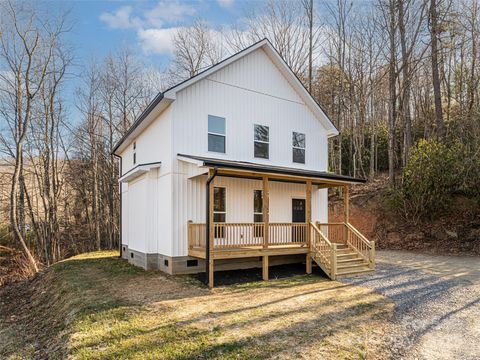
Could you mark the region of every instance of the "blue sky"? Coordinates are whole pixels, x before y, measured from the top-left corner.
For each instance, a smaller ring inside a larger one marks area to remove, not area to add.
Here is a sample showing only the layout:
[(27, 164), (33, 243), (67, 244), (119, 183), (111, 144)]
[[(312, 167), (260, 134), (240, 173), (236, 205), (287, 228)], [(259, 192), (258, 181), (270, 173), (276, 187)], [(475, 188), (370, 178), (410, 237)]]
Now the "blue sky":
[(145, 0), (129, 1), (79, 1), (62, 2), (62, 6), (71, 10), (70, 17), (73, 23), (73, 28), (68, 38), (74, 49), (77, 61), (84, 62), (92, 58), (100, 59), (104, 56), (124, 45), (128, 45), (149, 64), (162, 66), (166, 65), (171, 55), (170, 37), (176, 27), (188, 26), (197, 18), (205, 19), (214, 27), (232, 24), (244, 15), (246, 8), (261, 4), (260, 0), (255, 1), (235, 0), (199, 0), (195, 1), (163, 0), (149, 1)]
[(197, 18), (205, 19), (212, 27), (230, 26), (244, 16), (249, 7), (262, 5), (262, 0), (147, 0), (125, 1), (95, 1), (91, 0), (63, 1), (56, 0), (47, 3), (55, 7), (64, 8), (70, 11), (69, 19), (73, 29), (67, 34), (67, 40), (73, 50), (75, 62), (66, 89), (70, 112), (74, 122), (78, 121), (79, 114), (75, 107), (75, 90), (79, 85), (79, 75), (84, 67), (93, 59), (100, 61), (107, 55), (124, 46), (131, 48), (145, 64), (161, 69), (166, 67), (171, 57), (171, 36), (176, 28), (189, 25)]

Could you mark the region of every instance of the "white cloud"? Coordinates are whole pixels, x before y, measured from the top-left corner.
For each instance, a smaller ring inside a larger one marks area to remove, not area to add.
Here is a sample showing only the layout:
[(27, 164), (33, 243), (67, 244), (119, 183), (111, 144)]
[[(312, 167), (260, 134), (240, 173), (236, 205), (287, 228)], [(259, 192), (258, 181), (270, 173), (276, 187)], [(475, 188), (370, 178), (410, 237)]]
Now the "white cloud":
[(133, 9), (131, 6), (122, 6), (116, 11), (112, 13), (104, 12), (100, 15), (100, 19), (106, 23), (110, 28), (115, 29), (124, 29), (135, 28), (140, 26), (140, 19), (136, 17), (131, 17)]
[(222, 7), (227, 8), (233, 6), (234, 0), (217, 0), (218, 4)]
[(162, 0), (158, 2), (158, 3), (154, 8), (144, 12), (145, 18), (150, 26), (155, 27), (163, 27), (167, 23), (173, 24), (181, 21), (188, 17), (195, 15), (196, 9), (192, 5), (175, 1)]
[(140, 29), (137, 31), (137, 35), (141, 44), (142, 49), (147, 53), (167, 54), (171, 54), (173, 51), (173, 44), (172, 40), (175, 32), (178, 28), (152, 28), (148, 29)]

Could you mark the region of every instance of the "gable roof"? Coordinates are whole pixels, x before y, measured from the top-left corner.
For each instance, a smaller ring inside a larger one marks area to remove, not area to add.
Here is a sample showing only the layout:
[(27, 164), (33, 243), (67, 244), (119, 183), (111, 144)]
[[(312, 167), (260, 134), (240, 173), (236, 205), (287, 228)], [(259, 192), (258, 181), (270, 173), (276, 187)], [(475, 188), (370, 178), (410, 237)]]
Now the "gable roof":
[(158, 94), (137, 119), (123, 137), (117, 143), (112, 152), (114, 155), (121, 151), (144, 129), (171, 103), (176, 99), (176, 93), (216, 72), (243, 57), (253, 52), (258, 49), (263, 49), (268, 56), (286, 78), (289, 83), (298, 93), (308, 107), (327, 130), (327, 136), (330, 137), (338, 135), (338, 131), (323, 109), (307, 90), (303, 84), (283, 59), (267, 38), (265, 38), (235, 54), (208, 68), (194, 76), (181, 82)]

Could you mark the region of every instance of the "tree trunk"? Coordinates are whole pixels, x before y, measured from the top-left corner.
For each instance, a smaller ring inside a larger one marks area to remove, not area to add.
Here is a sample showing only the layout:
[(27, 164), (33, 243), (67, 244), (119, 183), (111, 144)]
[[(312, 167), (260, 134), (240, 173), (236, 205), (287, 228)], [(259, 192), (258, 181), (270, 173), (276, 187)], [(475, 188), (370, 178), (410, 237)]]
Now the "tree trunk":
[(439, 35), (438, 22), (437, 5), (436, 0), (430, 0), (430, 24), (431, 46), (431, 55), (432, 77), (435, 109), (436, 131), (437, 136), (441, 138), (445, 137), (445, 129), (442, 110), (442, 105), (440, 83), (438, 59), (438, 37)]

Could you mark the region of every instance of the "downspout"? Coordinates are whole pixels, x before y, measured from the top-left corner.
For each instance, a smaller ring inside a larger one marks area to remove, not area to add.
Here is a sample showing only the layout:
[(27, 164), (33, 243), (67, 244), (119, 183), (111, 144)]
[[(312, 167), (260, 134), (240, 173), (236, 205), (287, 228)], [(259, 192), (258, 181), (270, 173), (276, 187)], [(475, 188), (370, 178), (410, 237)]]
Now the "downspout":
[(210, 184), (214, 179), (217, 175), (217, 167), (214, 167), (213, 174), (207, 178), (206, 185), (206, 260), (205, 264), (206, 268), (206, 277), (205, 282), (208, 286), (209, 272), (210, 250), (210, 240), (209, 242), (210, 234)]
[[(122, 207), (122, 197), (123, 199), (122, 192), (122, 184), (120, 181), (119, 186), (119, 207), (120, 205), (119, 214), (119, 258), (122, 258)], [(122, 157), (117, 155), (113, 153), (113, 156), (119, 159), (119, 177), (123, 176), (122, 175)]]

